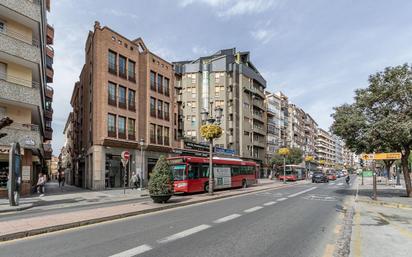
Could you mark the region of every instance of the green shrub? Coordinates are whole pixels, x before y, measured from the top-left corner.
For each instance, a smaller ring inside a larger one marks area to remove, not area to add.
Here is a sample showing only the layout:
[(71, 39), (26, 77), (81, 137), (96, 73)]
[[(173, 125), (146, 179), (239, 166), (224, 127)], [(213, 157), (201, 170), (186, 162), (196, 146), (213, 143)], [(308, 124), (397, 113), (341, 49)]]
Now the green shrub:
[(173, 185), (174, 181), (173, 174), (169, 165), (165, 157), (162, 155), (155, 165), (153, 172), (148, 184), (149, 194), (154, 196), (161, 195), (171, 195), (174, 193), (174, 189)]

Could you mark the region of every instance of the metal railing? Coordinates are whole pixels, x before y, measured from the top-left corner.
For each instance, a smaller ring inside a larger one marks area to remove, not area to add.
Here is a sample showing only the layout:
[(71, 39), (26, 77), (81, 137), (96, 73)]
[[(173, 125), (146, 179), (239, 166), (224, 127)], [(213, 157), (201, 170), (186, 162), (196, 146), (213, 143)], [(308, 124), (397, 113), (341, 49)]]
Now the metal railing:
[(28, 80), (13, 76), (6, 73), (0, 72), (0, 80), (3, 80), (12, 83), (28, 87), (32, 87), (37, 88), (40, 86), (40, 83), (32, 80)]
[(40, 46), (40, 43), (38, 39), (32, 38), (31, 41), (26, 36), (15, 30), (8, 27), (3, 28), (5, 29), (0, 30), (0, 33), (4, 34), (15, 39), (16, 39), (33, 46), (38, 47)]

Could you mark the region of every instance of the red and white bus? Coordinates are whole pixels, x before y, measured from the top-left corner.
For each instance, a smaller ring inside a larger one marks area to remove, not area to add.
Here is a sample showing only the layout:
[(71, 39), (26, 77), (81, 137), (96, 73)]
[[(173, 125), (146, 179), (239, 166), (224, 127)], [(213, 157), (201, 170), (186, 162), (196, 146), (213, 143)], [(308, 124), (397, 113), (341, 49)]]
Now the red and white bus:
[[(287, 181), (293, 181), (302, 180), (306, 178), (305, 168), (303, 166), (295, 165), (286, 165), (285, 172)], [(279, 172), (279, 174), (278, 179), (282, 181), (284, 180), (283, 170), (283, 166), (282, 168)]]
[[(177, 192), (191, 193), (196, 192), (207, 192), (209, 188), (209, 158), (188, 156), (182, 156), (180, 157), (173, 157), (168, 159), (170, 165), (174, 176), (174, 191)], [(258, 168), (257, 164), (255, 162), (245, 161), (238, 159), (215, 157), (213, 159), (214, 183), (214, 188), (217, 189), (243, 187), (256, 183)]]

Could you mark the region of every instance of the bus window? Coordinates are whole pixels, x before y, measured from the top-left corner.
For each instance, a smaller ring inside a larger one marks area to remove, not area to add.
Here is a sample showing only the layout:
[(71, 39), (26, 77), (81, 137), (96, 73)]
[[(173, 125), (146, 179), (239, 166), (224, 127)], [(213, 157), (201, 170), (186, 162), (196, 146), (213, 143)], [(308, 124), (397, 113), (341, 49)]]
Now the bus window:
[(209, 176), (209, 166), (207, 165), (202, 165), (200, 169), (200, 178), (208, 178)]
[(188, 175), (188, 179), (198, 179), (199, 177), (200, 170), (201, 166), (197, 164), (191, 164), (189, 167)]
[(240, 167), (238, 166), (232, 166), (232, 176), (235, 176), (240, 175)]
[(180, 164), (182, 165), (172, 165), (171, 168), (173, 173), (174, 179), (174, 181), (178, 181), (185, 180), (186, 178), (186, 176), (185, 172), (186, 166), (185, 164)]

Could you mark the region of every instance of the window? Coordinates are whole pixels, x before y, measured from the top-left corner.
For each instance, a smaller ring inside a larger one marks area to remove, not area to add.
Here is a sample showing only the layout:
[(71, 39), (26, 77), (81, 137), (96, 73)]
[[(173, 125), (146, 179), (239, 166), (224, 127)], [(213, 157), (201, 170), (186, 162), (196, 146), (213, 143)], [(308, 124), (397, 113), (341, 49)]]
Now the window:
[(156, 99), (152, 97), (150, 99), (150, 114), (152, 117), (156, 117)]
[(169, 133), (170, 131), (168, 127), (164, 127), (164, 145), (169, 145), (170, 138), (169, 137)]
[(157, 76), (157, 89), (159, 93), (163, 93), (163, 76), (159, 74)]
[(157, 144), (163, 144), (162, 139), (163, 141), (163, 127), (158, 125), (157, 126)]
[(52, 111), (52, 102), (48, 100), (46, 100), (45, 103), (45, 109), (49, 111)]
[(119, 116), (118, 119), (118, 137), (124, 139), (126, 138), (126, 118), (122, 116)]
[(109, 81), (108, 88), (108, 104), (111, 105), (115, 106), (117, 105), (116, 102), (116, 85), (114, 83), (110, 82)]
[(156, 143), (155, 130), (155, 124), (150, 124), (150, 143), (154, 144)]
[(192, 98), (196, 98), (196, 89), (194, 86), (191, 90)]
[(221, 81), (221, 77), (222, 79), (224, 77), (224, 73), (220, 72), (216, 72), (215, 75), (215, 81), (216, 83)]
[(159, 100), (157, 102), (157, 118), (162, 119), (163, 119), (163, 101)]
[(119, 55), (119, 76), (125, 78), (126, 78), (126, 58), (123, 56)]
[(219, 97), (222, 91), (223, 93), (224, 90), (224, 86), (215, 86), (215, 97)]
[(130, 89), (128, 91), (128, 106), (129, 110), (134, 111), (136, 110), (135, 105), (135, 91)]
[(135, 140), (135, 120), (130, 118), (128, 120), (128, 139), (131, 140)]
[(108, 125), (108, 136), (111, 137), (116, 137), (116, 116), (112, 114), (108, 114), (107, 127)]
[(249, 103), (244, 102), (243, 107), (245, 109), (250, 109), (250, 107)]
[(178, 138), (177, 131), (178, 130), (174, 129), (174, 140), (176, 140), (177, 142)]
[(170, 104), (165, 102), (164, 105), (164, 119), (168, 121), (170, 120), (169, 110)]
[(135, 71), (135, 62), (134, 62), (130, 60), (128, 62), (128, 77), (129, 81), (136, 82)]
[(118, 55), (114, 52), (109, 50), (108, 57), (108, 71), (113, 74), (117, 74), (116, 67), (116, 55)]
[(4, 32), (5, 30), (5, 23), (2, 21), (0, 21), (0, 32)]
[(6, 80), (7, 78), (7, 65), (5, 63), (1, 63), (0, 61), (0, 80)]
[(156, 80), (156, 74), (152, 71), (150, 71), (150, 86), (151, 90), (156, 91), (156, 83), (155, 78)]
[(119, 107), (122, 108), (126, 108), (126, 88), (122, 86), (119, 86)]
[(215, 103), (215, 107), (218, 108), (223, 108), (224, 106), (224, 100), (216, 100)]
[(166, 78), (164, 80), (164, 92), (166, 96), (170, 96), (169, 80), (170, 79)]

